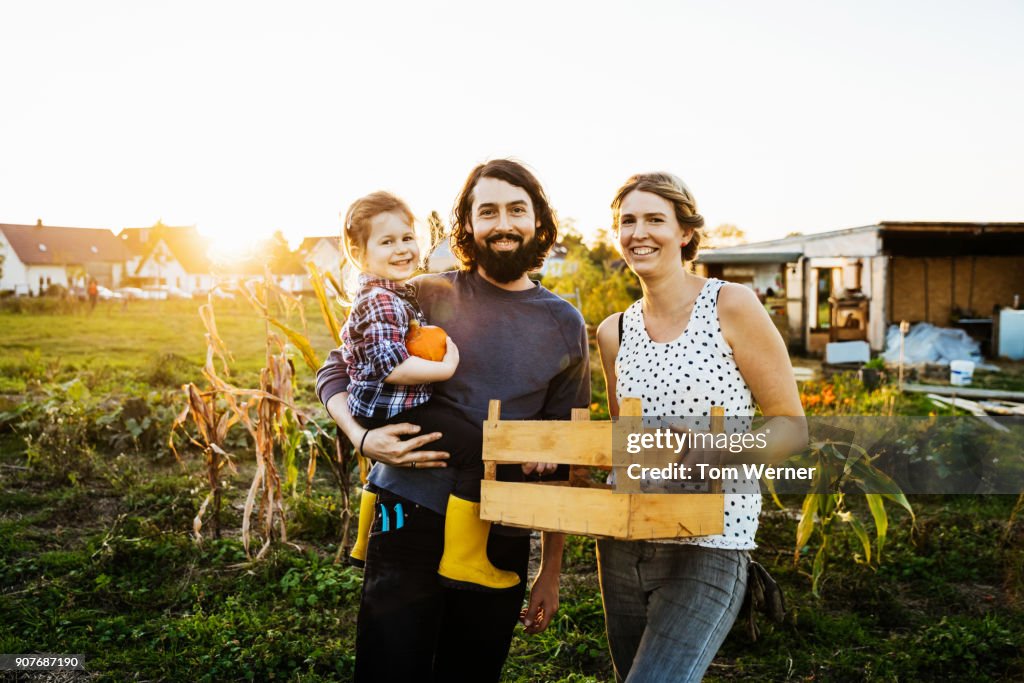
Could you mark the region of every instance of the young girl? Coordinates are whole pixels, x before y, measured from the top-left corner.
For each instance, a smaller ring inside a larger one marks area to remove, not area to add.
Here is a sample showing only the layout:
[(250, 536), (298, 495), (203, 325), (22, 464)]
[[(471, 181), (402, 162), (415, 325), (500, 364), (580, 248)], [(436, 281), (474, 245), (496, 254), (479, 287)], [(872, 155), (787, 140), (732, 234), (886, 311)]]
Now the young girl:
[[(435, 447), (450, 452), (448, 466), (457, 469), (455, 490), (449, 497), (445, 519), (444, 550), (437, 572), (448, 581), (477, 588), (504, 589), (518, 585), (519, 577), (513, 572), (496, 569), (485, 552), (491, 523), (479, 519), (480, 482), (484, 472), (480, 456), (481, 428), (431, 400), (431, 383), (451, 379), (459, 362), (458, 349), (449, 337), (443, 360), (432, 361), (410, 355), (404, 342), (411, 320), (426, 324), (412, 287), (405, 283), (419, 267), (419, 252), (410, 209), (402, 200), (386, 192), (375, 192), (355, 201), (346, 214), (343, 243), (348, 260), (360, 269), (359, 284), (350, 314), (342, 331), (342, 352), (350, 382), (348, 406), (353, 416), (367, 429), (398, 423), (411, 423), (423, 427), (422, 433), (437, 431), (444, 435)], [(361, 496), (358, 539), (350, 557), (360, 567), (365, 560), (370, 529), (377, 495), (369, 483)], [(390, 511), (381, 508), (381, 533), (400, 528), (408, 511), (397, 508)]]

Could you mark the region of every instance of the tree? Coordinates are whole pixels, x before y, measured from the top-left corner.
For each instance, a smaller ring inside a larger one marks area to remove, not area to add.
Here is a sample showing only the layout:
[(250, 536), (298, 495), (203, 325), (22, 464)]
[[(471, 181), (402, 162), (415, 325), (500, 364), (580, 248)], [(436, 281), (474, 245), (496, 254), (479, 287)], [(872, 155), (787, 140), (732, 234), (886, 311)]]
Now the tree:
[(735, 246), (746, 243), (746, 236), (743, 230), (732, 224), (721, 224), (709, 230), (706, 230), (702, 236), (701, 243), (701, 247), (710, 249)]

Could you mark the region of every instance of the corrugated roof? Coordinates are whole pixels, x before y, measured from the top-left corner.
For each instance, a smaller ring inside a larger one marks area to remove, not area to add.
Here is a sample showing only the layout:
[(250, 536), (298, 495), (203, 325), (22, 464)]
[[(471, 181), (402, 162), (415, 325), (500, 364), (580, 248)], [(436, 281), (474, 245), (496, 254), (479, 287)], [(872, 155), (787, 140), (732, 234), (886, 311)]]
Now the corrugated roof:
[(128, 257), (128, 251), (109, 229), (62, 227), (40, 225), (0, 224), (0, 228), (20, 260), (27, 265), (61, 265), (103, 262), (124, 262)]
[(753, 264), (761, 263), (766, 264), (776, 264), (795, 262), (804, 254), (800, 251), (774, 252), (762, 252), (758, 253), (750, 252), (738, 253), (715, 250), (701, 251), (696, 262), (706, 264), (732, 264), (736, 263)]

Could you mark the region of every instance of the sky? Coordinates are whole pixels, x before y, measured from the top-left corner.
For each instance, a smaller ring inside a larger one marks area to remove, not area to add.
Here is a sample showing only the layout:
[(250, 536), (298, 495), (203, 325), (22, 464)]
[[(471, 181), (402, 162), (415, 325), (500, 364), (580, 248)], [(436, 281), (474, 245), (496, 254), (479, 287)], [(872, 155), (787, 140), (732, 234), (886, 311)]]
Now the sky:
[(280, 229), (294, 245), (305, 235), (337, 234), (347, 204), (367, 192), (386, 188), (407, 199), (418, 217), (436, 209), (445, 218), (469, 170), (484, 160), (511, 155), (533, 167), (558, 211), (586, 234), (610, 224), (609, 203), (617, 187), (633, 172), (668, 169), (690, 185), (708, 226), (733, 223), (752, 241), (871, 224), (881, 220), (1024, 220), (1024, 2), (657, 2), (227, 2), (0, 1), (0, 222), (114, 228), (154, 224), (195, 225), (229, 252)]

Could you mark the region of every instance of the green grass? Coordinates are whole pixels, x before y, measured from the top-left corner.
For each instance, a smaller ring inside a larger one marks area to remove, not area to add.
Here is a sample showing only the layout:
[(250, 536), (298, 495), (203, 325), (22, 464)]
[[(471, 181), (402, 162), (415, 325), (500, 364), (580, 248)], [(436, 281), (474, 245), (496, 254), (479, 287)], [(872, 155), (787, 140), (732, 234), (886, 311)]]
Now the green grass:
[[(4, 350), (0, 364), (0, 394), (24, 391), (26, 379), (44, 379), (58, 381), (83, 374), (111, 384), (130, 377), (144, 386), (174, 386), (182, 381), (201, 381), (200, 370), (206, 358), (205, 329), (197, 313), (201, 301), (136, 301), (123, 308), (120, 303), (102, 302), (90, 315), (85, 304), (70, 314), (26, 314), (0, 310), (0, 349)], [(234, 357), (239, 375), (252, 379), (262, 366), (265, 352), (264, 324), (245, 301), (215, 302), (217, 329)], [(308, 301), (305, 310), (313, 345), (322, 358), (335, 346), (322, 322), (314, 302)], [(301, 356), (296, 355), (297, 373), (308, 381), (312, 373), (302, 365)], [(290, 324), (300, 327), (299, 318), (293, 317)]]
[[(120, 421), (95, 434), (89, 469), (70, 479), (49, 480), (39, 468), (25, 470), (27, 427), (13, 417), (0, 425), (0, 652), (84, 652), (91, 669), (103, 680), (324, 681), (349, 679), (354, 665), (355, 622), (362, 577), (357, 570), (332, 564), (339, 537), (340, 494), (322, 465), (310, 496), (288, 497), (290, 545), (278, 544), (264, 561), (248, 564), (239, 539), (240, 509), (253, 467), (244, 439), (233, 444), (242, 471), (228, 480), (222, 518), (225, 538), (198, 546), (190, 538), (191, 522), (206, 492), (199, 461), (192, 454), (185, 473), (167, 456), (155, 457), (156, 442), (110, 438)], [(786, 498), (788, 512), (778, 512), (767, 498), (754, 558), (767, 566), (786, 591), (791, 613), (786, 625), (761, 624), (761, 638), (753, 644), (738, 623), (709, 670), (708, 681), (814, 681), (1024, 680), (1024, 519), (1006, 529), (1015, 500), (1008, 496), (912, 497), (918, 519), (916, 527), (893, 505), (883, 563), (875, 570), (853, 562), (857, 539), (838, 533), (818, 600), (810, 593), (810, 556), (792, 564), (797, 498)], [(131, 412), (131, 399), (138, 396), (172, 414), (177, 383), (200, 379), (197, 369), (205, 357), (204, 332), (191, 302), (139, 302), (126, 309), (100, 306), (93, 315), (0, 313), (1, 413), (15, 409), (24, 396), (78, 378), (91, 393), (86, 418), (93, 423), (113, 411)], [(567, 540), (560, 610), (547, 632), (534, 636), (516, 635), (503, 677), (508, 681), (612, 681), (592, 540), (573, 536)], [(241, 303), (218, 306), (219, 329), (237, 359), (241, 383), (250, 382), (263, 361), (263, 324)], [(306, 310), (319, 354), (332, 346), (312, 306)], [(312, 374), (295, 359), (303, 401), (312, 406)], [(927, 415), (928, 406), (910, 401), (900, 411)], [(56, 444), (70, 423), (50, 421)], [(869, 518), (860, 500), (850, 503), (860, 519)], [(603, 404), (603, 384), (596, 381), (594, 400)]]

